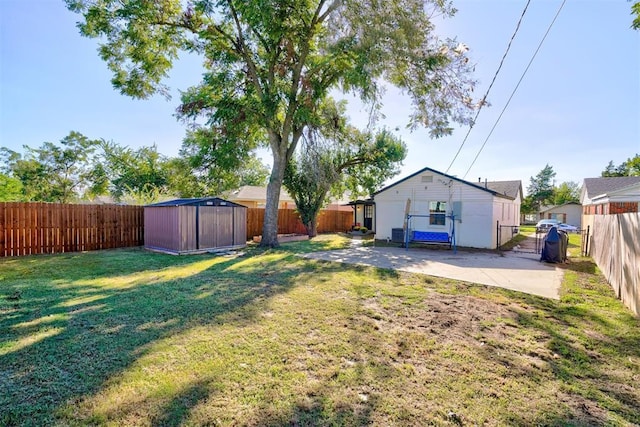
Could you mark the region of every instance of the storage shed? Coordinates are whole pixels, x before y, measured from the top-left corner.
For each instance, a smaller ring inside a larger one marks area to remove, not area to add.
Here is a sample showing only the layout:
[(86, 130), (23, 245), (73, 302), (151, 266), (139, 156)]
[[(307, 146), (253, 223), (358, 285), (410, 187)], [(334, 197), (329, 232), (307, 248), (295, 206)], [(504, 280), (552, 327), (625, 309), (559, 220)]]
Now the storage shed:
[(204, 252), (221, 249), (242, 247), (246, 245), (246, 231), (247, 207), (216, 197), (193, 199), (178, 199), (144, 206), (144, 245), (146, 249), (155, 250), (176, 254), (182, 254)]

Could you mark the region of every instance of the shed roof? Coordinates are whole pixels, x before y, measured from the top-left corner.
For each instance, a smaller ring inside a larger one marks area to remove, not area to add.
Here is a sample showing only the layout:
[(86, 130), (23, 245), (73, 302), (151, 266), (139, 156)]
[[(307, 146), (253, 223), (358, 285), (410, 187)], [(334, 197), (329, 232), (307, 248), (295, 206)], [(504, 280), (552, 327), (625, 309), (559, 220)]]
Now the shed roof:
[(226, 200), (222, 199), (218, 197), (206, 197), (204, 198), (183, 198), (160, 202), (155, 204), (145, 205), (148, 207), (156, 207), (179, 206), (222, 206), (241, 207), (245, 207), (245, 206)]
[(588, 198), (592, 199), (597, 196), (606, 194), (640, 183), (640, 176), (627, 176), (623, 177), (612, 177), (590, 178), (584, 178), (584, 190)]
[(494, 190), (487, 181), (487, 186), (485, 187), (484, 183), (476, 183), (464, 180), (428, 167), (426, 167), (404, 178), (381, 189), (373, 194), (374, 196), (427, 171), (438, 174), (453, 180), (470, 186), (483, 191), (490, 193), (495, 196), (506, 198), (513, 200), (517, 197), (517, 192), (521, 187), (521, 181), (493, 181), (492, 184), (501, 191)]

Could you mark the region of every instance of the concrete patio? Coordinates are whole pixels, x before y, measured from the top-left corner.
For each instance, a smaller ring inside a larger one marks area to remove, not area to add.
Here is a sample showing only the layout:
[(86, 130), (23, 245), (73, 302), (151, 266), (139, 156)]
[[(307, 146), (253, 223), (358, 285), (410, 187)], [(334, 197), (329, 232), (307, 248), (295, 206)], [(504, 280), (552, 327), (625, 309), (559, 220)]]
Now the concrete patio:
[(407, 252), (404, 248), (392, 247), (355, 247), (350, 249), (310, 253), (299, 255), (308, 258), (329, 261), (378, 267), (453, 279), (468, 282), (499, 287), (554, 299), (559, 299), (559, 290), (563, 275), (563, 270), (553, 266), (539, 262), (539, 255), (526, 253), (508, 252), (501, 254), (486, 252), (468, 252), (459, 250), (456, 255), (451, 251), (420, 248), (410, 248)]

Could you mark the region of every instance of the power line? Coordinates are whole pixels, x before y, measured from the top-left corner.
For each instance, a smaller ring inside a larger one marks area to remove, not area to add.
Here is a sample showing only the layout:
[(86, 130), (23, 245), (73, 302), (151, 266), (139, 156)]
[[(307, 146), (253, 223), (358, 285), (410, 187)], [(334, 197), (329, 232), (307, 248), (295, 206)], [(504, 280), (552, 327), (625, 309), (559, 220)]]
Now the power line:
[(498, 124), (520, 85), (522, 81), (529, 69), (556, 20), (565, 4), (566, 0), (563, 1), (546, 31), (532, 57), (511, 94), (508, 100), (497, 119), (488, 135), (482, 145), (471, 164), (465, 173), (463, 179), (465, 178), (475, 163)]
[(479, 105), (478, 109), (460, 146), (454, 157), (445, 172), (447, 174), (460, 153), (479, 115), (482, 108), (485, 104), (488, 96), (502, 67), (516, 35), (519, 30), (521, 23), (529, 6), (531, 0), (528, 0), (518, 21), (514, 32), (510, 40), (497, 69), (489, 86)]

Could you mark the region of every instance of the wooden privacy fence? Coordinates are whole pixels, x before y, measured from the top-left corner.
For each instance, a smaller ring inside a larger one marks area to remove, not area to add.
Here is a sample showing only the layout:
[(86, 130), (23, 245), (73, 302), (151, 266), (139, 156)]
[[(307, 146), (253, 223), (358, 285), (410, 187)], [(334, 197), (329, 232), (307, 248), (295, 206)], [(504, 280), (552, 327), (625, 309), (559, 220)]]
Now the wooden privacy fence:
[(0, 257), (50, 253), (72, 252), (142, 245), (144, 233), (143, 226), (143, 206), (65, 204), (36, 202), (24, 203), (6, 202), (0, 204)]
[(600, 269), (618, 296), (636, 315), (640, 315), (640, 213), (627, 213), (615, 215), (594, 215), (593, 233), (591, 240), (591, 254)]
[[(122, 247), (140, 246), (144, 244), (144, 210), (143, 206), (65, 204), (34, 202), (25, 203), (11, 202), (0, 202), (0, 257), (52, 253), (74, 252)], [(353, 220), (353, 213), (348, 211), (322, 210), (318, 218), (318, 233), (347, 231), (351, 227)], [(292, 209), (280, 209), (277, 229), (280, 234), (288, 234), (292, 233), (305, 234), (306, 232), (297, 212)], [(264, 209), (251, 208), (247, 210), (247, 241), (262, 233)]]
[[(353, 222), (353, 212), (332, 210), (322, 210), (318, 217), (318, 233), (343, 232), (350, 229)], [(278, 217), (278, 234), (306, 234), (306, 230), (300, 219), (298, 213), (293, 209), (280, 209)], [(258, 208), (249, 208), (247, 211), (247, 240), (262, 234), (264, 213), (264, 209)]]

